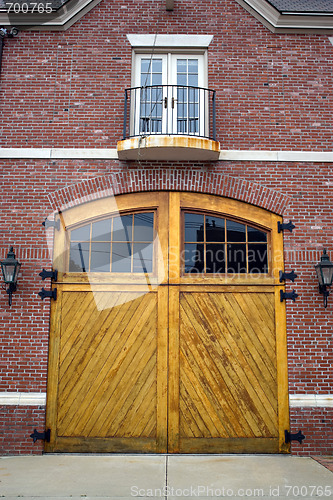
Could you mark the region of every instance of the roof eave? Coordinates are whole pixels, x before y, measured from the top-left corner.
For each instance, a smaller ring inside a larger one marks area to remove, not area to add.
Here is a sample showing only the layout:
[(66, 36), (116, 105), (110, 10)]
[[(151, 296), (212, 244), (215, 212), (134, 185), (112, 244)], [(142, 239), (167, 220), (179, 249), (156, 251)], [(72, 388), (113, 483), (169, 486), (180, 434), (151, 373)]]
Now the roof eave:
[(312, 14), (308, 13), (282, 14), (265, 0), (235, 0), (273, 33), (295, 33), (304, 34), (308, 33), (327, 34), (332, 34), (333, 30), (333, 16), (329, 15)]

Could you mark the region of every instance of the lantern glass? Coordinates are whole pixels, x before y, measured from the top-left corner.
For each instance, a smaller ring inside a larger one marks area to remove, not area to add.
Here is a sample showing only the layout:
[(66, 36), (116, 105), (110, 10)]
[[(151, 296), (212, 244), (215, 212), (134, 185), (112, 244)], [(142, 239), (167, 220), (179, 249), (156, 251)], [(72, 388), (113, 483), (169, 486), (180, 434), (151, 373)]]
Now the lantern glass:
[(2, 261), (1, 262), (1, 267), (4, 281), (8, 284), (15, 284), (17, 280), (21, 265), (15, 257), (15, 255), (13, 251), (13, 247), (11, 247), (11, 248), (8, 254), (7, 253), (7, 258)]
[(323, 254), (319, 263), (315, 265), (315, 268), (320, 286), (326, 286), (324, 287), (330, 286), (332, 285), (333, 275), (333, 264), (329, 259), (329, 257), (326, 252), (326, 249), (324, 249)]
[(323, 285), (330, 286), (332, 285), (333, 271), (333, 264), (332, 266), (326, 267), (327, 266), (321, 268), (323, 280)]

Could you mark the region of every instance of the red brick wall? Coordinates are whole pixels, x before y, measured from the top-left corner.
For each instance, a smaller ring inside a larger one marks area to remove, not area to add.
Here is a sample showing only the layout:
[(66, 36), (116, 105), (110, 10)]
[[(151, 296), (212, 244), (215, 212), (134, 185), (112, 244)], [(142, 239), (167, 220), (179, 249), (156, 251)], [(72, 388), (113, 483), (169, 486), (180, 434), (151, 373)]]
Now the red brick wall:
[[(21, 31), (17, 38), (5, 40), (0, 87), (2, 126), (2, 147), (65, 147), (114, 148), (122, 135), (123, 107), (123, 90), (131, 85), (131, 49), (126, 33), (213, 34), (214, 38), (208, 50), (209, 87), (217, 90), (217, 137), (223, 149), (253, 149), (327, 151), (332, 149), (331, 107), (333, 75), (332, 46), (326, 35), (276, 35), (271, 33), (234, 1), (210, 0), (196, 2), (177, 0), (174, 12), (166, 13), (163, 2), (134, 1), (110, 2), (105, 0), (65, 32)], [(45, 284), (37, 274), (50, 264), (48, 247), (42, 223), (45, 217), (60, 206), (73, 204), (77, 198), (103, 196), (112, 191), (117, 193), (154, 189), (185, 189), (210, 192), (243, 200), (277, 212), (294, 221), (296, 228), (292, 234), (285, 233), (286, 271), (293, 269), (299, 275), (294, 286), (300, 296), (295, 304), (288, 302), (287, 315), (290, 393), (326, 394), (332, 390), (332, 299), (325, 311), (318, 290), (313, 266), (319, 259), (324, 244), (333, 258), (332, 164), (264, 162), (221, 162), (206, 164), (140, 164), (102, 160), (2, 160), (0, 186), (2, 192), (0, 258), (4, 257), (12, 244), (22, 265), (19, 287), (9, 311), (6, 293), (0, 293), (0, 357), (2, 368), (0, 391), (46, 392), (46, 378), (49, 319), (49, 301), (42, 302), (36, 294)], [(29, 435), (35, 427), (43, 429), (44, 409), (5, 406), (0, 420), (11, 436), (3, 442), (3, 453), (34, 452), (42, 450), (40, 443), (33, 445)], [(328, 453), (329, 448), (320, 438), (318, 428), (329, 437), (332, 451), (333, 439), (328, 417), (321, 418), (328, 409), (292, 409), (291, 429), (297, 431), (299, 425), (307, 438), (302, 448), (293, 445), (294, 452)]]
[(45, 407), (29, 407), (27, 408), (19, 406), (0, 406), (0, 455), (36, 454), (41, 454), (43, 450), (43, 441), (39, 440), (34, 443), (30, 436), (36, 427), (38, 431), (42, 431), (45, 427)]
[(296, 433), (301, 429), (306, 438), (300, 445), (297, 441), (293, 441), (291, 447), (293, 454), (302, 455), (313, 455), (317, 454), (322, 455), (332, 455), (332, 450), (333, 428), (332, 424), (333, 420), (333, 408), (314, 408), (304, 407), (302, 408), (291, 408), (290, 415), (292, 432)]
[(333, 74), (332, 46), (327, 35), (274, 35), (233, 0), (178, 0), (174, 12), (165, 12), (164, 1), (129, 0), (125, 2), (111, 2), (104, 0), (84, 17), (65, 32), (50, 32), (22, 31), (15, 39), (6, 39), (4, 48), (0, 95), (4, 128), (2, 146), (41, 147), (59, 146), (76, 147), (114, 147), (122, 132), (124, 89), (131, 86), (131, 47), (126, 37), (126, 33), (195, 34), (211, 34), (215, 36), (208, 50), (209, 88), (217, 90), (217, 135), (223, 149), (281, 149), (328, 150), (332, 148), (331, 111), (331, 94)]

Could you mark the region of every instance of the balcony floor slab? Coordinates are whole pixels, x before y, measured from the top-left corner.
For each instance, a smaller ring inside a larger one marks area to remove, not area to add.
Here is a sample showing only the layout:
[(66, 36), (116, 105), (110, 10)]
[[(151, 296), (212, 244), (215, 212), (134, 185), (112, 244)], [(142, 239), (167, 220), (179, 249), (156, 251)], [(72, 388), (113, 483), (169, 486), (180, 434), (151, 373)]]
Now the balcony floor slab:
[(146, 136), (134, 137), (117, 142), (118, 159), (123, 160), (158, 161), (218, 161), (220, 152), (220, 143), (216, 141), (205, 138), (189, 136), (173, 135), (150, 135)]

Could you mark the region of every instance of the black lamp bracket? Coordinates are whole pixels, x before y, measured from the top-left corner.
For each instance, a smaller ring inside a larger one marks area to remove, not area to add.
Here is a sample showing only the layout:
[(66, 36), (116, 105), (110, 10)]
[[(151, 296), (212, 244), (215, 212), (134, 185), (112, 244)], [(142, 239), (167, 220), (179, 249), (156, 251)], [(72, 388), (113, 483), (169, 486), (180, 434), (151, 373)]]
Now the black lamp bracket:
[[(330, 292), (327, 286), (325, 285), (319, 285), (319, 293), (323, 295), (324, 307), (325, 308), (327, 308), (328, 301), (328, 297), (330, 294)], [(8, 291), (7, 292), (8, 294)]]
[(292, 232), (295, 227), (296, 227), (292, 222), (290, 219), (289, 223), (280, 223), (282, 222), (278, 221), (278, 233), (283, 232), (281, 231), (287, 230), (291, 232)]
[(46, 218), (43, 222), (42, 225), (47, 229), (51, 227), (53, 227), (59, 231), (60, 229), (60, 220), (58, 219), (59, 220), (50, 221), (50, 220)]
[(283, 302), (283, 300), (291, 300), (294, 302), (299, 295), (297, 294), (295, 290), (292, 290), (292, 292), (283, 292), (283, 290), (280, 290), (280, 302)]
[(291, 280), (293, 283), (298, 276), (294, 271), (293, 269), (292, 271), (288, 273), (281, 271), (279, 271), (279, 281), (282, 282), (286, 280)]

